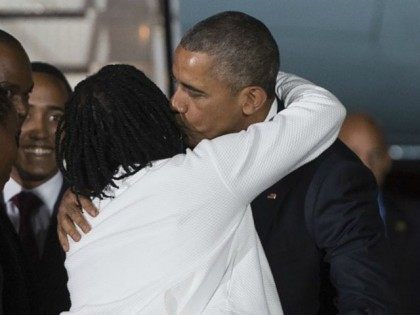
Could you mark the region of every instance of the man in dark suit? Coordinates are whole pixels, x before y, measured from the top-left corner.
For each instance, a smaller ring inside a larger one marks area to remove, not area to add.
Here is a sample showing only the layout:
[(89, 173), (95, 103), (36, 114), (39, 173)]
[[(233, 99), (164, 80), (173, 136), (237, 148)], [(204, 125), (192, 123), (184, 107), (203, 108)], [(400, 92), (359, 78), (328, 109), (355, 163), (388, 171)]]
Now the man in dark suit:
[(378, 202), (381, 214), (386, 226), (388, 238), (390, 242), (395, 270), (394, 274), (396, 281), (396, 286), (400, 301), (399, 313), (405, 315), (420, 314), (420, 301), (416, 298), (420, 289), (420, 257), (418, 249), (420, 244), (420, 224), (419, 177), (414, 175), (418, 172), (418, 166), (414, 163), (401, 162), (391, 171), (391, 160), (383, 131), (375, 120), (367, 114), (356, 113), (347, 116), (340, 133), (340, 137), (349, 148), (356, 153), (364, 164), (372, 170), (379, 187)]
[(252, 208), (256, 227), (269, 262), (277, 287), (285, 314), (336, 314), (339, 310), (340, 314), (390, 314), (390, 309), (388, 305), (393, 297), (389, 286), (390, 280), (386, 263), (387, 249), (383, 236), (383, 227), (376, 202), (377, 188), (372, 174), (346, 146), (338, 140), (315, 160), (301, 167), (268, 189), (253, 201)]
[[(8, 99), (7, 91), (0, 87), (0, 149), (2, 147), (0, 163), (0, 191), (2, 191), (9, 177), (13, 165), (16, 159), (17, 151), (17, 135), (19, 128), (17, 121), (17, 115), (13, 105), (10, 99)], [(3, 314), (3, 285), (4, 279), (9, 280), (10, 278), (8, 274), (4, 275), (4, 270), (8, 272), (12, 271), (16, 273), (15, 278), (19, 278), (19, 275), (15, 261), (12, 260), (12, 256), (10, 250), (10, 244), (8, 236), (0, 222), (0, 314)], [(6, 281), (7, 285), (10, 286), (12, 281)], [(3, 209), (0, 201), (0, 213)], [(11, 290), (6, 290), (9, 295)]]
[[(388, 302), (392, 299), (389, 287), (382, 226), (376, 206), (376, 185), (370, 173), (344, 145), (338, 142), (317, 159), (297, 170), (257, 199), (253, 204), (256, 225), (276, 282), (285, 314), (327, 314), (337, 308), (344, 314), (390, 314)], [(239, 12), (224, 12), (200, 22), (188, 31), (175, 51), (173, 67), (176, 71), (177, 88), (172, 98), (173, 107), (186, 126), (187, 140), (191, 148), (203, 139), (210, 139), (227, 133), (240, 131), (248, 126), (272, 118), (276, 113), (279, 105), (274, 96), (274, 89), (279, 63), (278, 47), (268, 29), (258, 20)], [(64, 247), (68, 247), (66, 232), (76, 241), (82, 236), (74, 229), (73, 221), (86, 232), (90, 229), (78, 208), (74, 196), (67, 192), (59, 213), (59, 228), (60, 240)], [(91, 215), (97, 214), (88, 200), (81, 198), (82, 206)], [(241, 112), (233, 112), (231, 104), (238, 101), (246, 104)]]
[(31, 306), (33, 314), (57, 314), (69, 308), (69, 295), (66, 287), (67, 281), (67, 276), (64, 266), (64, 253), (59, 245), (56, 230), (56, 214), (62, 194), (66, 188), (63, 178), (56, 165), (55, 154), (55, 136), (57, 124), (64, 112), (64, 106), (71, 94), (71, 87), (61, 72), (53, 66), (43, 63), (32, 63), (34, 87), (29, 96), (29, 107), (28, 114), (22, 125), (17, 160), (11, 174), (11, 179), (6, 183), (3, 194), (7, 218), (11, 227), (19, 239), (23, 252), (26, 257), (29, 276)]
[[(1, 133), (1, 164), (1, 190), (3, 190), (3, 185), (9, 178), (11, 166), (16, 158), (17, 141), (16, 140), (16, 130), (20, 129), (20, 125), (25, 117), (28, 109), (28, 95), (32, 88), (33, 84), (29, 59), (24, 49), (17, 39), (0, 29), (0, 87), (8, 99), (13, 107), (13, 119), (7, 118), (8, 123), (4, 127)], [(19, 241), (11, 227), (4, 208), (2, 200), (0, 200), (0, 264), (3, 276), (2, 287), (2, 306), (1, 310), (6, 314), (30, 314), (29, 296), (26, 279), (27, 274), (25, 269), (24, 258), (21, 251)], [(14, 121), (15, 126), (13, 131), (9, 128)], [(16, 127), (17, 121), (16, 112), (18, 116), (18, 123)]]
[(354, 113), (348, 115), (343, 123), (339, 137), (360, 159), (372, 172), (375, 178), (379, 188), (378, 203), (382, 220), (386, 223), (386, 211), (384, 203), (384, 198), (382, 190), (385, 180), (391, 169), (392, 163), (388, 150), (383, 132), (372, 118), (366, 114), (360, 113)]

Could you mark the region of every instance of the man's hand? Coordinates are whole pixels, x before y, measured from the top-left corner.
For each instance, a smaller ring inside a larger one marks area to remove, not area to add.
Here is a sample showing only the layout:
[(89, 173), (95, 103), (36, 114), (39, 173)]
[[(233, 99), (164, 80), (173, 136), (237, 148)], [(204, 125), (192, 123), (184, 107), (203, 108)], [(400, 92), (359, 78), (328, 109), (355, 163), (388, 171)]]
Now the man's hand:
[(98, 211), (89, 199), (80, 195), (79, 197), (81, 208), (76, 196), (69, 188), (64, 194), (60, 204), (57, 216), (57, 231), (60, 243), (64, 251), (69, 251), (69, 245), (67, 237), (68, 235), (76, 242), (80, 240), (81, 236), (76, 227), (76, 225), (85, 233), (89, 232), (91, 228), (89, 224), (82, 213), (82, 207), (90, 216), (95, 217), (98, 213)]

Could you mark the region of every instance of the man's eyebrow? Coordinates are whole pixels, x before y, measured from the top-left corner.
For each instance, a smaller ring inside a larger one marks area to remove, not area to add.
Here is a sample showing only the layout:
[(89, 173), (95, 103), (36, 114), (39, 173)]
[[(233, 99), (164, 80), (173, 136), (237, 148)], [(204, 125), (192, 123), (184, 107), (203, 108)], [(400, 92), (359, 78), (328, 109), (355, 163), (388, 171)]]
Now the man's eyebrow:
[(9, 89), (15, 91), (15, 90), (19, 90), (19, 86), (15, 84), (11, 83), (7, 81), (2, 81), (1, 80), (0, 85), (3, 89)]
[(53, 111), (59, 111), (64, 112), (64, 108), (60, 106), (51, 104), (52, 105), (47, 105), (47, 109)]
[[(63, 107), (58, 105), (52, 104), (47, 104), (46, 107), (48, 111), (59, 111), (64, 113), (64, 111), (65, 111)], [(37, 107), (36, 106), (35, 104), (29, 103), (29, 106), (33, 108), (33, 107)]]
[[(20, 89), (19, 85), (12, 83), (11, 83), (7, 81), (2, 81), (1, 83), (0, 81), (0, 86), (4, 89), (8, 89), (14, 91), (12, 92), (16, 92), (20, 90)], [(32, 92), (34, 85), (34, 83), (32, 83), (30, 87), (26, 90), (28, 91), (24, 91), (24, 93), (28, 93)]]
[(179, 82), (180, 84), (189, 90), (202, 94), (206, 94), (205, 92), (194, 87), (188, 84), (187, 84), (180, 82)]

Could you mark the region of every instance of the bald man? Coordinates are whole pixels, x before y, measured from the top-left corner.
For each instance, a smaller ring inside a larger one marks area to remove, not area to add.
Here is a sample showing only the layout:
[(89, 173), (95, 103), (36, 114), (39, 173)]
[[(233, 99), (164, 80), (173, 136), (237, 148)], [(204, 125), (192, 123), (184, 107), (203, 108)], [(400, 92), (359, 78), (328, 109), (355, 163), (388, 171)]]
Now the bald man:
[(351, 114), (347, 116), (340, 132), (339, 138), (351, 149), (372, 172), (380, 189), (378, 200), (381, 218), (385, 221), (385, 207), (381, 191), (386, 177), (390, 171), (391, 167), (391, 161), (383, 132), (374, 120), (366, 114), (360, 113), (355, 114)]
[(353, 152), (355, 152), (362, 161), (373, 173), (379, 186), (383, 185), (385, 177), (389, 172), (391, 168), (391, 159), (389, 155), (384, 135), (382, 131), (374, 120), (366, 114), (359, 113), (357, 114), (352, 114), (347, 116), (341, 130), (339, 137)]
[(371, 169), (380, 188), (378, 199), (381, 215), (385, 222), (395, 264), (395, 271), (394, 271), (396, 286), (400, 301), (399, 314), (420, 314), (420, 301), (418, 297), (420, 290), (420, 255), (418, 249), (420, 242), (420, 225), (419, 202), (418, 197), (414, 199), (409, 197), (397, 186), (393, 187), (389, 182), (384, 186), (385, 179), (390, 171), (392, 162), (387, 150), (385, 136), (378, 124), (370, 116), (360, 113), (348, 115), (343, 124), (339, 137), (350, 149), (354, 151), (366, 166)]

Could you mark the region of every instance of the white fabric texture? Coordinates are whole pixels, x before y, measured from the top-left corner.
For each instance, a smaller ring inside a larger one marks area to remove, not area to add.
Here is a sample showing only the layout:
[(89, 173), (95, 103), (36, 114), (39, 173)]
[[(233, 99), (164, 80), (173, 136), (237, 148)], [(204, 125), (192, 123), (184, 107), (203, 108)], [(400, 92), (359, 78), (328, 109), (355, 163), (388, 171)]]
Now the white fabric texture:
[(195, 149), (168, 159), (157, 161), (151, 166), (120, 182), (112, 200), (94, 201), (101, 211), (96, 218), (88, 218), (93, 230), (76, 243), (70, 240), (70, 247), (65, 264), (69, 275), (68, 285), (72, 304), (70, 314), (283, 314), (269, 267), (255, 229), (249, 204), (258, 194), (301, 165), (315, 158), (335, 140), (345, 114), (345, 109), (331, 93), (296, 76), (280, 73), (275, 91), (285, 102), (286, 109), (275, 116), (274, 120), (253, 125), (246, 131), (227, 135), (211, 140), (203, 140)]
[(6, 206), (7, 214), (17, 233), (19, 230), (20, 214), (18, 209), (11, 199), (22, 191), (27, 191), (33, 193), (42, 200), (43, 204), (37, 213), (33, 216), (31, 221), (38, 247), (42, 254), (46, 238), (49, 230), (50, 222), (51, 217), (54, 211), (54, 207), (60, 193), (63, 183), (63, 178), (62, 173), (58, 172), (46, 182), (32, 189), (25, 189), (11, 177), (5, 185), (3, 195), (4, 201)]

